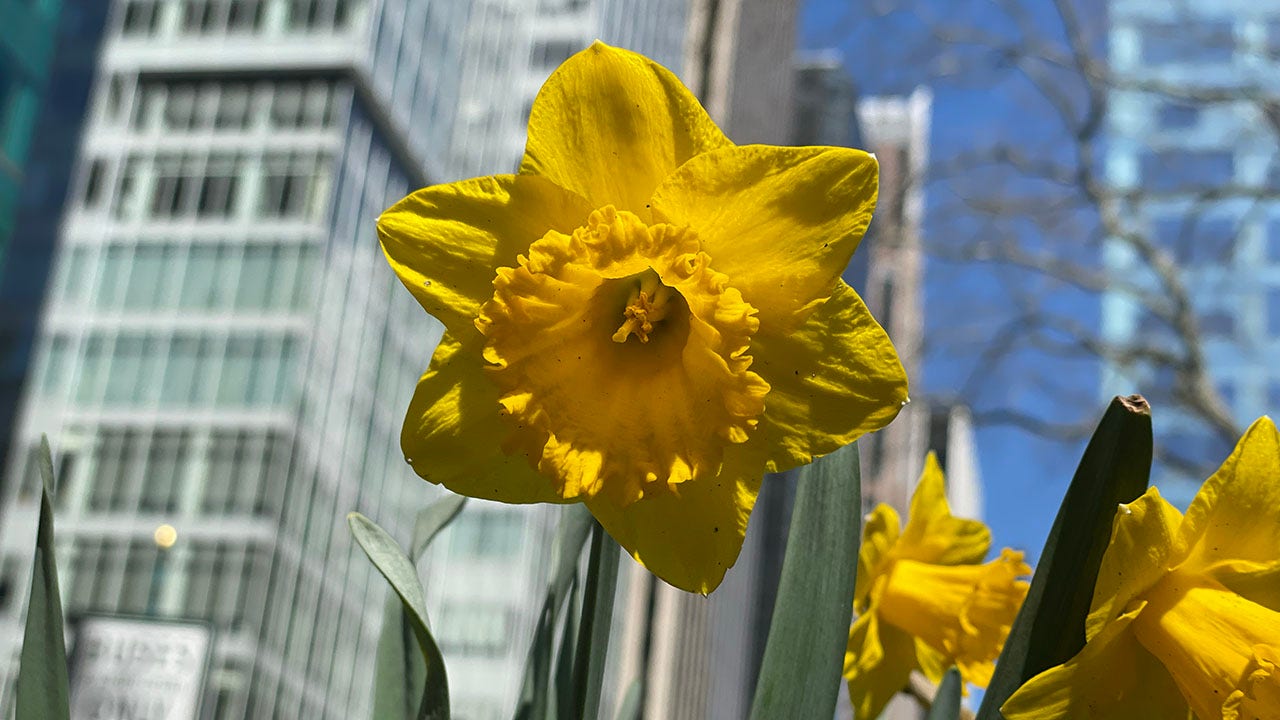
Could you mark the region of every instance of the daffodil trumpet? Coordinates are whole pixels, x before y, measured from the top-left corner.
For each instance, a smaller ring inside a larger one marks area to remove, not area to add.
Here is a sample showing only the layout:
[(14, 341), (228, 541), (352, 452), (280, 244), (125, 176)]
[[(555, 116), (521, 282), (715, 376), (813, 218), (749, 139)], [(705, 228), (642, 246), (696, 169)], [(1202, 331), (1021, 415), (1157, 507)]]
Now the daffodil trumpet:
[(912, 498), (907, 524), (902, 528), (896, 510), (885, 504), (878, 505), (866, 519), (857, 572), (854, 609), (857, 616), (850, 631), (843, 669), (856, 719), (867, 720), (878, 717), (892, 697), (907, 687), (911, 672), (919, 671), (936, 685), (951, 666), (958, 668), (964, 681), (985, 688), (992, 677), (993, 666), (1030, 585), (1022, 578), (1032, 572), (1020, 552), (1005, 548), (996, 559), (983, 563), (991, 547), (990, 531), (982, 522), (952, 516), (945, 493), (943, 472), (931, 452)]

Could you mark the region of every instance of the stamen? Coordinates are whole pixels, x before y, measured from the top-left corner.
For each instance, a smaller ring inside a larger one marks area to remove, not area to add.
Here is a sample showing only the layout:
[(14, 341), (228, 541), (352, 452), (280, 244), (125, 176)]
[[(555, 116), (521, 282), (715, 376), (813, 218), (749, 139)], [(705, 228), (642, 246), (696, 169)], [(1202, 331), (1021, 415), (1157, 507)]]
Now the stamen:
[(674, 293), (673, 287), (665, 286), (654, 272), (648, 271), (642, 275), (638, 286), (632, 289), (624, 313), (625, 320), (612, 336), (612, 340), (617, 343), (625, 343), (632, 334), (636, 335), (642, 343), (647, 343), (655, 323), (666, 317), (670, 307), (669, 302)]

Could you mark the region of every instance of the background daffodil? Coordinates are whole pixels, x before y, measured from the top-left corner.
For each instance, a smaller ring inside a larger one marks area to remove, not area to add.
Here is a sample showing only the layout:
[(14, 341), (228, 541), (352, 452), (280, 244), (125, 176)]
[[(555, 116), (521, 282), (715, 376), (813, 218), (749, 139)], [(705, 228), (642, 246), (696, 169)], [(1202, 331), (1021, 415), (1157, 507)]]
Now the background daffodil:
[(1205, 482), (1184, 516), (1153, 488), (1117, 511), (1111, 541), (1103, 557), (1086, 626), (1087, 644), (1074, 658), (1034, 677), (1008, 699), (1000, 711), (1010, 720), (1186, 718), (1189, 708), (1199, 719), (1280, 719), (1280, 436), (1270, 418), (1256, 420), (1218, 471)]
[(877, 165), (867, 153), (843, 148), (733, 146), (674, 75), (645, 57), (597, 43), (569, 59), (549, 77), (531, 109), (526, 152), (518, 172), (425, 188), (400, 201), (379, 218), (378, 233), (390, 264), (418, 300), (447, 330), (412, 400), (401, 440), (406, 456), (420, 476), (465, 495), (508, 502), (584, 502), (610, 534), (653, 573), (679, 588), (706, 593), (715, 588), (736, 559), (763, 474), (804, 464), (890, 422), (906, 399), (906, 378), (888, 337), (840, 276), (870, 220), (877, 193)]
[(953, 517), (946, 499), (943, 473), (931, 452), (911, 501), (907, 526), (900, 529), (899, 517), (892, 507), (880, 503), (867, 518), (859, 555), (854, 608), (858, 616), (851, 629), (843, 668), (856, 718), (863, 720), (877, 717), (892, 697), (906, 686), (911, 672), (917, 669), (936, 684), (950, 667), (956, 665), (965, 681), (986, 688), (996, 659), (1030, 585), (1018, 578), (1032, 573), (1021, 552), (1005, 549), (997, 559), (982, 565), (992, 542), (988, 528), (979, 521)]

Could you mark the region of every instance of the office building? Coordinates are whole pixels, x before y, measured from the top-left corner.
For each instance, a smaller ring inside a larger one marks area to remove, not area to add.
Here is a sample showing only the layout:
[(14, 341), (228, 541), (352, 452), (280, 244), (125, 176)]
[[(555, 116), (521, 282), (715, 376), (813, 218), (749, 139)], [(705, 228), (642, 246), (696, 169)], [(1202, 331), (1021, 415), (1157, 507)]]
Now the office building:
[[(440, 146), (455, 103), (434, 86), (439, 66), (452, 64), (457, 47), (430, 39), (424, 28), (455, 22), (464, 6), (345, 0), (120, 0), (110, 3), (83, 136), (78, 146), (65, 210), (44, 219), (58, 229), (56, 257), (6, 475), (0, 572), (7, 587), (26, 588), (38, 483), (30, 460), (42, 432), (52, 439), (61, 483), (56, 502), (63, 598), (71, 620), (87, 613), (202, 620), (214, 635), (202, 718), (349, 718), (367, 713), (371, 689), (368, 660), (375, 647), (385, 586), (350, 540), (343, 516), (358, 509), (400, 535), (430, 493), (403, 465), (398, 440), (404, 406), (440, 332), (388, 273), (372, 232), (374, 217), (409, 189), (428, 183), (426, 148)], [(0, 698), (9, 713), (25, 595), (14, 591), (0, 610), (0, 672), (7, 680)]]
[[(1116, 81), (1109, 91), (1104, 162), (1114, 207), (1125, 221), (1125, 231), (1150, 241), (1173, 266), (1178, 281), (1188, 291), (1199, 334), (1190, 350), (1166, 314), (1118, 287), (1102, 295), (1102, 338), (1130, 359), (1106, 363), (1103, 373), (1103, 396), (1140, 391), (1152, 401), (1157, 448), (1167, 456), (1155, 466), (1155, 479), (1172, 502), (1185, 507), (1205, 476), (1225, 459), (1234, 443), (1181, 403), (1178, 390), (1190, 388), (1188, 376), (1167, 363), (1144, 360), (1167, 353), (1194, 359), (1205, 367), (1227, 413), (1242, 429), (1257, 416), (1280, 411), (1280, 375), (1272, 358), (1280, 336), (1280, 206), (1273, 195), (1280, 175), (1274, 106), (1265, 99), (1273, 82), (1280, 39), (1280, 2), (1166, 5), (1112, 0), (1109, 13), (1108, 59)], [(1117, 237), (1106, 246), (1102, 261), (1113, 276), (1165, 296), (1161, 279), (1133, 244)]]

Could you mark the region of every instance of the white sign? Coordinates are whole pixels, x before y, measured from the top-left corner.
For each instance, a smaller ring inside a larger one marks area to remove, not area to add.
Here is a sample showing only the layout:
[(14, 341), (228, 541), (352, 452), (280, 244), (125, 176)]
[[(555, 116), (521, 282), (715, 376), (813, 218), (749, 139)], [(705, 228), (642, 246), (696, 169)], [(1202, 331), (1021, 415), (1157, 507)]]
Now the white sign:
[(71, 682), (71, 716), (73, 720), (196, 720), (202, 692), (210, 643), (210, 629), (204, 625), (90, 616), (81, 620), (77, 627), (75, 657)]

